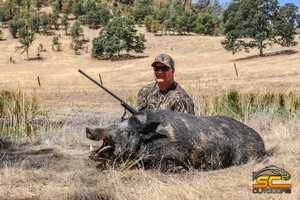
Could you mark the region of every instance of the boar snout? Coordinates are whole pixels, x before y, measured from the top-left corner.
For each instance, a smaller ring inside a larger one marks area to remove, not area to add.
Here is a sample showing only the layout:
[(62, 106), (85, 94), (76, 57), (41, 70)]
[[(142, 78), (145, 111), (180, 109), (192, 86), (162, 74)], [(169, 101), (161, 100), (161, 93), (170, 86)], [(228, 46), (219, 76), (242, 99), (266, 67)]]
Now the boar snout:
[(88, 139), (95, 140), (95, 136), (93, 135), (91, 130), (87, 127), (86, 128), (86, 136)]
[(107, 130), (104, 128), (96, 128), (94, 129), (86, 127), (86, 137), (89, 139), (98, 141), (102, 140), (106, 138), (108, 134), (107, 135)]

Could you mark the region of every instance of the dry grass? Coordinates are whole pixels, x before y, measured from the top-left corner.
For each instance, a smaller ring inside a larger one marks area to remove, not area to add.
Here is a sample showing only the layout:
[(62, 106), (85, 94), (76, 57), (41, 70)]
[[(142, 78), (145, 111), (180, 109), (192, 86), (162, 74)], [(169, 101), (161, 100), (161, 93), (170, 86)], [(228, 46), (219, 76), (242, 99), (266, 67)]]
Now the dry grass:
[[(276, 154), (260, 163), (253, 161), (245, 165), (232, 167), (226, 169), (207, 172), (196, 171), (180, 174), (165, 174), (150, 170), (146, 171), (137, 169), (133, 170), (124, 170), (117, 168), (112, 168), (106, 171), (97, 170), (95, 163), (88, 159), (88, 147), (91, 142), (84, 139), (83, 126), (66, 125), (57, 131), (51, 131), (42, 139), (15, 142), (6, 155), (6, 159), (1, 162), (0, 199), (179, 199), (238, 199), (242, 197), (248, 199), (278, 199), (299, 199), (300, 185), (299, 152), (299, 141), (300, 121), (290, 121), (287, 125), (276, 121), (267, 125), (261, 121), (269, 116), (255, 116), (247, 123), (260, 132), (266, 143), (267, 150), (279, 144), (279, 148)], [(251, 173), (271, 164), (278, 166), (285, 169), (291, 174), (292, 194), (253, 194), (251, 188), (253, 183)]]
[[(82, 50), (80, 55), (76, 55), (69, 47), (71, 40), (60, 31), (63, 52), (51, 52), (52, 36), (36, 35), (36, 40), (30, 49), (29, 56), (35, 57), (38, 45), (42, 43), (47, 52), (41, 52), (42, 60), (25, 61), (25, 56), (14, 52), (18, 43), (16, 39), (12, 39), (7, 29), (3, 29), (4, 40), (0, 41), (0, 64), (1, 68), (0, 79), (0, 89), (17, 89), (38, 95), (43, 101), (53, 120), (63, 120), (68, 123), (60, 128), (40, 132), (38, 137), (28, 140), (14, 141), (12, 145), (4, 145), (0, 152), (0, 199), (242, 199), (299, 199), (300, 189), (300, 150), (299, 146), (300, 118), (292, 118), (286, 121), (264, 113), (255, 113), (245, 122), (260, 133), (268, 149), (280, 145), (275, 155), (260, 163), (254, 161), (247, 164), (226, 169), (207, 172), (193, 171), (182, 174), (164, 174), (155, 171), (110, 169), (106, 171), (97, 170), (95, 163), (88, 159), (89, 145), (94, 143), (85, 138), (84, 133), (85, 126), (100, 126), (115, 122), (121, 117), (123, 110), (119, 103), (108, 95), (78, 72), (79, 68), (98, 80), (98, 74), (101, 74), (104, 85), (127, 101), (134, 101), (134, 97), (141, 86), (153, 81), (150, 63), (158, 53), (169, 53), (175, 60), (176, 69), (175, 78), (194, 98), (198, 108), (202, 107), (198, 97), (202, 95), (217, 95), (234, 88), (242, 92), (253, 91), (267, 92), (294, 91), (299, 94), (300, 89), (299, 56), (300, 45), (290, 48), (275, 47), (265, 50), (266, 57), (257, 57), (258, 50), (253, 50), (250, 54), (242, 53), (232, 55), (221, 47), (220, 41), (224, 38), (192, 35), (188, 36), (158, 36), (145, 32), (143, 28), (137, 28), (146, 35), (146, 51), (142, 54), (142, 58), (119, 61), (94, 60), (90, 57), (91, 43), (87, 43), (88, 51)], [(257, 171), (270, 164), (283, 168), (291, 174), (292, 194), (253, 194), (251, 188), (253, 183), (251, 177), (253, 171)], [(91, 40), (98, 35), (99, 30), (89, 30), (84, 28), (85, 37)], [(234, 62), (237, 66), (239, 77), (235, 75)], [(37, 82), (37, 76), (41, 77), (41, 88)], [(10, 56), (15, 60), (14, 64), (10, 62)]]

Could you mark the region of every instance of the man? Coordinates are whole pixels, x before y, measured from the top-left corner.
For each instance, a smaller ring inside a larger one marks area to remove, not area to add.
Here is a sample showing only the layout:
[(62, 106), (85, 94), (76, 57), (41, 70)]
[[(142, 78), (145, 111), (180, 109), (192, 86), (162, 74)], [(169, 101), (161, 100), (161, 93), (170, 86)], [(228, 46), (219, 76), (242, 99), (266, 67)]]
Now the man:
[(174, 61), (169, 55), (165, 54), (159, 54), (155, 59), (151, 66), (153, 67), (154, 73), (155, 82), (142, 87), (138, 93), (137, 102), (138, 110), (147, 109), (164, 109), (193, 114), (194, 116), (194, 104), (190, 96), (186, 92), (178, 83), (174, 81), (174, 76), (175, 68)]

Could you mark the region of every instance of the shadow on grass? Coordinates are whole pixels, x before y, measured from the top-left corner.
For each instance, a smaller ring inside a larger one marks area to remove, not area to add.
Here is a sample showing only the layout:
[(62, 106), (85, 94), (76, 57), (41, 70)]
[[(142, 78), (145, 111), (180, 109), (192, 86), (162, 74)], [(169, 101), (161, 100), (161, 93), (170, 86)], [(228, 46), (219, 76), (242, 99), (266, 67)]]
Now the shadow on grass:
[(27, 61), (43, 61), (46, 59), (40, 56), (37, 56), (35, 57), (28, 58), (30, 59)]
[(33, 168), (37, 168), (35, 169), (41, 168), (44, 163), (45, 160), (48, 160), (55, 156), (56, 153), (53, 148), (43, 148), (35, 150), (28, 150), (29, 147), (33, 145), (28, 142), (20, 143), (18, 144), (10, 141), (4, 140), (0, 140), (0, 166), (3, 167), (2, 165), (8, 162), (9, 162), (11, 166), (15, 166), (16, 164), (21, 162), (27, 159), (31, 159), (30, 166)]
[(114, 55), (108, 58), (106, 58), (99, 56), (98, 59), (101, 60), (116, 61), (131, 60), (136, 59), (140, 59), (145, 58), (150, 56), (135, 55), (125, 54), (121, 54), (119, 58), (117, 55)]
[(259, 55), (255, 55), (242, 58), (236, 59), (234, 61), (248, 60), (253, 59), (267, 57), (273, 56), (288, 55), (298, 53), (298, 51), (292, 50), (281, 50), (283, 51), (278, 51), (270, 53), (266, 53), (261, 56)]

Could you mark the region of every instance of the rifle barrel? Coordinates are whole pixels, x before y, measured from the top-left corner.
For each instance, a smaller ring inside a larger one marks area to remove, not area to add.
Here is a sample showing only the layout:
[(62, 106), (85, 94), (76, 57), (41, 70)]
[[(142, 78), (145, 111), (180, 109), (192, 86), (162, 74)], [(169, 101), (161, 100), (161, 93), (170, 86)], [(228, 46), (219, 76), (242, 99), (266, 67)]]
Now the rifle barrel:
[(122, 106), (127, 109), (127, 110), (133, 114), (137, 112), (137, 111), (121, 99), (105, 87), (92, 78), (80, 69), (78, 71), (93, 82), (107, 92), (119, 101), (120, 101)]

